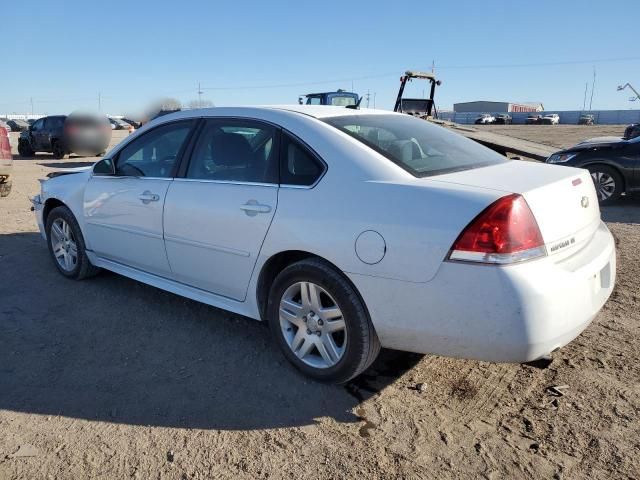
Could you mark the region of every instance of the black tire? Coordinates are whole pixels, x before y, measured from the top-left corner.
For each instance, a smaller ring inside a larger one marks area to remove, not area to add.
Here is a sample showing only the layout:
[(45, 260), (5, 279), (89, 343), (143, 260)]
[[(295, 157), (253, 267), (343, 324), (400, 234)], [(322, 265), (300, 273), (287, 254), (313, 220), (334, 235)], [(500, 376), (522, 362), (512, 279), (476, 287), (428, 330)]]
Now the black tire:
[[(362, 299), (348, 280), (330, 264), (318, 258), (309, 258), (295, 263), (285, 268), (275, 279), (270, 290), (267, 308), (267, 318), (273, 337), (287, 359), (301, 372), (319, 381), (341, 384), (347, 382), (367, 369), (377, 356), (381, 348), (379, 340)], [(316, 368), (305, 363), (294, 354), (284, 337), (280, 324), (280, 302), (287, 289), (298, 282), (312, 282), (324, 289), (334, 298), (345, 322), (348, 341), (342, 356), (335, 365), (323, 368)]]
[(34, 151), (28, 143), (21, 141), (20, 141), (18, 145), (18, 152), (21, 157), (31, 157), (33, 156), (35, 152)]
[(54, 158), (57, 159), (64, 159), (67, 153), (64, 148), (61, 142), (59, 141), (54, 141), (52, 144), (52, 153)]
[[(91, 264), (86, 254), (85, 242), (80, 228), (73, 214), (67, 206), (60, 206), (53, 209), (47, 216), (45, 229), (47, 238), (47, 244), (53, 263), (61, 274), (66, 277), (71, 279), (80, 280), (93, 276), (100, 272), (100, 269)], [(51, 228), (56, 219), (62, 219), (70, 226), (72, 235), (77, 247), (77, 260), (74, 267), (70, 270), (66, 270), (60, 265), (53, 252)]]
[(12, 182), (11, 180), (7, 180), (1, 183), (0, 184), (0, 197), (6, 197), (10, 194), (12, 187)]
[[(592, 165), (587, 167), (592, 176), (600, 205), (608, 205), (618, 201), (624, 190), (623, 181), (622, 177), (617, 170), (606, 165)], [(613, 187), (606, 187), (611, 181), (613, 182)]]

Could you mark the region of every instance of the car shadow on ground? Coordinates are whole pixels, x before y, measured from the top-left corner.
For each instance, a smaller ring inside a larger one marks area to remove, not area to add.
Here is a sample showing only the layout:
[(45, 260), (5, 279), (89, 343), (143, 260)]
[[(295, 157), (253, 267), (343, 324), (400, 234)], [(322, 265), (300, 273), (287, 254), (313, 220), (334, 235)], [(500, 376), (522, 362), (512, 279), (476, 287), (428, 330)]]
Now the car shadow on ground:
[(289, 365), (271, 340), (269, 330), (264, 324), (183, 298), (108, 272), (81, 282), (65, 279), (57, 272), (38, 233), (0, 234), (0, 271), (5, 272), (0, 288), (0, 337), (0, 409), (44, 415), (55, 415), (128, 424), (209, 429), (254, 429), (309, 425), (326, 416), (341, 422), (357, 422), (362, 420), (351, 412), (359, 404), (384, 388), (417, 363), (422, 356), (385, 351), (365, 374), (345, 387), (318, 383), (304, 377)]
[(636, 224), (640, 224), (640, 194), (629, 195), (627, 194), (610, 206), (601, 206), (601, 213), (602, 219), (606, 222)]

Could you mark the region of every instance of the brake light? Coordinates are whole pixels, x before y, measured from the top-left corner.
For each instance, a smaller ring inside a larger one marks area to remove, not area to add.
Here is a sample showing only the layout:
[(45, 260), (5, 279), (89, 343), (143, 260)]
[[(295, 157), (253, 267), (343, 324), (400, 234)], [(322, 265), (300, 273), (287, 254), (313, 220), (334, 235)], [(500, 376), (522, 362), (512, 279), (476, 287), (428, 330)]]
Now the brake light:
[(462, 232), (452, 246), (448, 259), (456, 261), (465, 261), (494, 264), (505, 264), (517, 262), (546, 255), (546, 250), (539, 227), (526, 201), (521, 195), (513, 194), (500, 198), (479, 214)]

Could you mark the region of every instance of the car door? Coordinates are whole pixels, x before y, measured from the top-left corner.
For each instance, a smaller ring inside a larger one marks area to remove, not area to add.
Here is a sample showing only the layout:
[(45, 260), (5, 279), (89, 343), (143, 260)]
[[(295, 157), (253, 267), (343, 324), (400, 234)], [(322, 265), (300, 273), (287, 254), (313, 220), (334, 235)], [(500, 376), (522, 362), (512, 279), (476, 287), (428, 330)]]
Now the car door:
[[(116, 155), (97, 164), (85, 190), (84, 207), (87, 240), (91, 249), (100, 257), (161, 276), (168, 276), (170, 272), (164, 245), (162, 219), (165, 197), (174, 175), (180, 158), (188, 142), (196, 120), (183, 120), (163, 124), (135, 138), (118, 151)], [(113, 165), (113, 170), (107, 168), (108, 175), (101, 174), (105, 164)]]
[(245, 300), (248, 285), (258, 255), (276, 209), (278, 190), (278, 152), (279, 130), (274, 126), (254, 120), (232, 119), (206, 119), (188, 161), (183, 168), (182, 178), (176, 178), (170, 185), (165, 204), (164, 219), (164, 235), (167, 254), (174, 280), (239, 301)]
[(36, 121), (31, 127), (30, 132), (32, 147), (34, 151), (42, 151), (44, 127), (45, 118), (41, 118)]

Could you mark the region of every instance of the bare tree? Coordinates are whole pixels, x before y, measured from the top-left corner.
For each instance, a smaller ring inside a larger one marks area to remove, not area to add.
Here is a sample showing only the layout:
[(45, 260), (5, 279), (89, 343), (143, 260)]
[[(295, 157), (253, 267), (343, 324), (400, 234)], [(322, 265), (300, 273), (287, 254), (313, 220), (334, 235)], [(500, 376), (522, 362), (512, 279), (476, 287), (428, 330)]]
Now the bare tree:
[(202, 108), (206, 108), (215, 107), (214, 103), (210, 100), (206, 99), (201, 99), (203, 100), (192, 100), (187, 103), (187, 108), (193, 109)]

